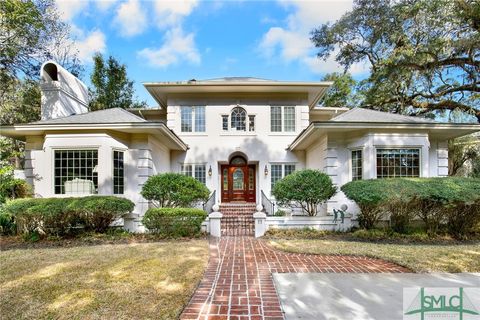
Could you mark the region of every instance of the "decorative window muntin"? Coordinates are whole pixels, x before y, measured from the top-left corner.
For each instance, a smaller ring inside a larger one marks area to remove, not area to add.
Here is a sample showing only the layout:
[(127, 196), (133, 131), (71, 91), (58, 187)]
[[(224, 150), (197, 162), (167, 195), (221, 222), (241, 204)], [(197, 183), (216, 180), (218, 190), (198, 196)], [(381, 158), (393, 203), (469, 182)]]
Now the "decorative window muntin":
[(124, 152), (122, 151), (118, 151), (114, 150), (113, 153), (113, 193), (116, 194), (123, 194), (124, 192)]
[(376, 149), (376, 156), (377, 178), (409, 177), (420, 177), (420, 149), (416, 148), (391, 148), (387, 149)]
[(244, 173), (242, 168), (236, 168), (233, 173), (232, 176), (232, 180), (233, 190), (244, 190)]
[(351, 153), (351, 164), (352, 176), (352, 180), (361, 180), (363, 177), (363, 170), (362, 159), (363, 157), (362, 150), (352, 150)]
[(240, 107), (236, 107), (232, 110), (231, 115), (231, 129), (235, 131), (246, 131), (246, 121), (247, 115), (246, 110)]
[(98, 150), (94, 149), (85, 149), (81, 150), (54, 150), (54, 190), (55, 194), (65, 194), (67, 190), (69, 194), (88, 194), (97, 193), (98, 185), (98, 175), (97, 171), (98, 161)]

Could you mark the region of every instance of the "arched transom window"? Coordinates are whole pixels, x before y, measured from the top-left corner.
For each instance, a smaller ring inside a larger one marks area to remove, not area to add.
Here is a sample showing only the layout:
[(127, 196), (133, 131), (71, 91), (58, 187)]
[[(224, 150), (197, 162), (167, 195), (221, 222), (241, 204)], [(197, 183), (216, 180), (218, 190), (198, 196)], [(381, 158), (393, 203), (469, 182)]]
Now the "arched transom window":
[(222, 125), (223, 131), (248, 131), (252, 132), (255, 131), (255, 115), (248, 115), (245, 109), (241, 107), (237, 106), (237, 107), (233, 108), (230, 115), (222, 115)]

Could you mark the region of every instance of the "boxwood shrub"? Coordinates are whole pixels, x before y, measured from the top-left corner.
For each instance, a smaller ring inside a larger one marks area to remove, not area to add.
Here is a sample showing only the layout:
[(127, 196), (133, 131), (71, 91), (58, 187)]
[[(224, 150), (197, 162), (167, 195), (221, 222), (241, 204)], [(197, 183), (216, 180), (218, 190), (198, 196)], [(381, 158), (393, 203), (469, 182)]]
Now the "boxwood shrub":
[(341, 188), (348, 198), (356, 202), (361, 210), (359, 217), (360, 226), (369, 229), (373, 228), (380, 218), (384, 215), (389, 218), (394, 231), (402, 232), (415, 217), (420, 218), (424, 223), (427, 233), (432, 235), (437, 233), (442, 226), (446, 226), (449, 233), (454, 237), (461, 238), (465, 236), (475, 228), (480, 221), (480, 179), (452, 177), (444, 178), (407, 178), (362, 180), (349, 182)]
[(133, 210), (134, 205), (130, 200), (113, 196), (90, 196), (78, 198), (32, 198), (12, 200), (6, 203), (3, 209), (4, 213), (13, 217), (18, 233), (24, 234), (37, 233), (41, 235), (52, 235), (61, 236), (70, 234), (76, 231), (91, 231), (104, 232), (112, 222)]
[(172, 237), (189, 237), (197, 235), (201, 229), (201, 225), (207, 216), (206, 212), (200, 209), (188, 208), (150, 208), (145, 214), (143, 218), (143, 224), (149, 231), (163, 236)]

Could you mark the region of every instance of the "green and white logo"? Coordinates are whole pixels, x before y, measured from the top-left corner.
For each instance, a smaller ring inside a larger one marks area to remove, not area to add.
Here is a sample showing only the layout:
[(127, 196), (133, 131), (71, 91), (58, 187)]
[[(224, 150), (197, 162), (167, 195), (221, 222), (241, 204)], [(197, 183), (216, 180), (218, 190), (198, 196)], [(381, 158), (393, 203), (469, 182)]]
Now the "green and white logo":
[(476, 287), (464, 288), (404, 288), (403, 295), (403, 309), (404, 319), (409, 320), (418, 319), (422, 320), (433, 319), (457, 319), (461, 320), (480, 319), (480, 288)]

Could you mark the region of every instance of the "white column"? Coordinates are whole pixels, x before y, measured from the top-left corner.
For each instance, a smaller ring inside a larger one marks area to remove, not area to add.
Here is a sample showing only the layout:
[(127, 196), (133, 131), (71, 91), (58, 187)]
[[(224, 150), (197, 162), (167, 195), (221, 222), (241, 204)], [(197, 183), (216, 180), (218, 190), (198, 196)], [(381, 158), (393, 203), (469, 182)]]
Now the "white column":
[(219, 207), (217, 204), (212, 207), (213, 211), (213, 212), (209, 214), (210, 234), (211, 236), (216, 237), (221, 237), (221, 219), (223, 216), (219, 211), (218, 213)]
[(263, 208), (262, 205), (258, 205), (257, 208), (257, 212), (254, 213), (253, 216), (255, 223), (255, 236), (256, 238), (261, 237), (265, 234), (267, 228), (266, 227), (266, 214), (260, 210), (264, 209)]

